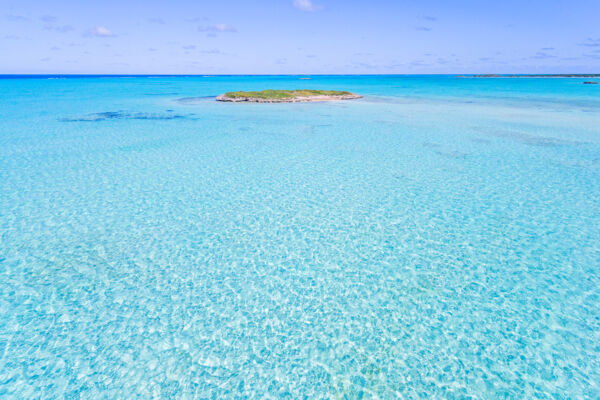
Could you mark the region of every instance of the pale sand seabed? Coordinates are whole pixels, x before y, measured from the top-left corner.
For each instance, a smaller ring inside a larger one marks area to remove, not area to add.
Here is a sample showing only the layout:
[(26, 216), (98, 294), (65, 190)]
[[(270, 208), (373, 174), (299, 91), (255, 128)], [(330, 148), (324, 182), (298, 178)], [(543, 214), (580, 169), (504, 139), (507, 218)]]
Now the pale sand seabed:
[(311, 88), (349, 90), (366, 98), (349, 102), (256, 105), (217, 103), (213, 96), (232, 90), (294, 87), (298, 77), (233, 77), (0, 80), (0, 397), (5, 398), (263, 398), (269, 396), (280, 398), (600, 398), (600, 247), (600, 91), (575, 79), (454, 79), (447, 77), (311, 77)]

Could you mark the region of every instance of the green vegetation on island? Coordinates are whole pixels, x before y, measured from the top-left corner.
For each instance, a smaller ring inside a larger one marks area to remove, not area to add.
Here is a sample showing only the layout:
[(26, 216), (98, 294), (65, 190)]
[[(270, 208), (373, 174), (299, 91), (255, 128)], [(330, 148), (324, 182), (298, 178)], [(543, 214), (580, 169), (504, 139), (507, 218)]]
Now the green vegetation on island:
[(298, 90), (273, 90), (251, 91), (238, 91), (226, 93), (217, 97), (217, 101), (222, 101), (239, 102), (243, 101), (254, 102), (292, 102), (315, 101), (341, 100), (354, 99), (362, 97), (347, 91), (325, 90), (300, 89)]

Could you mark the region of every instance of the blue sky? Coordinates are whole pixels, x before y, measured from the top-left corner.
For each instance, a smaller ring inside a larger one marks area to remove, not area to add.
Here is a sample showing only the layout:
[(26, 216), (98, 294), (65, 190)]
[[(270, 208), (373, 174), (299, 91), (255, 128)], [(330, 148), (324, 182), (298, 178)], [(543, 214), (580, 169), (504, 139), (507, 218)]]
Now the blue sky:
[(600, 73), (600, 0), (506, 0), (502, 1), (446, 0), (222, 0), (218, 1), (186, 0), (157, 1), (127, 0), (80, 1), (70, 0), (0, 0), (0, 73), (273, 74), (486, 73)]

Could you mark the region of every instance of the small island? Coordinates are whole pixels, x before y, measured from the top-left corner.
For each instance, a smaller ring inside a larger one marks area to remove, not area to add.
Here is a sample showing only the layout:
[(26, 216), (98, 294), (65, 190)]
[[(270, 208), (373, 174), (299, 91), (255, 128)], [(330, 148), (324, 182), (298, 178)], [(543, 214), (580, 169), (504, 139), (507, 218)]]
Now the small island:
[(346, 100), (362, 98), (362, 96), (346, 91), (324, 90), (313, 90), (306, 89), (302, 90), (274, 90), (252, 91), (242, 91), (230, 92), (217, 96), (216, 100), (226, 102), (244, 102), (267, 103), (282, 103), (305, 102), (335, 101), (342, 100)]

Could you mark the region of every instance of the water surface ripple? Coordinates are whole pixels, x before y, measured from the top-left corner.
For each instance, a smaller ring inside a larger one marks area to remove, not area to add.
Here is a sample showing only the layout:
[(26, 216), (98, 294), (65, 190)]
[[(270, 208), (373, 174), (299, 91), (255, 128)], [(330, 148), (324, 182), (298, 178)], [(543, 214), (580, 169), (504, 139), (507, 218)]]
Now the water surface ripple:
[[(43, 79), (0, 79), (0, 397), (8, 399), (43, 398), (382, 398), (534, 398), (539, 399), (600, 398), (600, 90), (577, 79), (463, 79), (448, 77), (321, 77), (299, 82), (298, 77), (194, 77)], [(300, 104), (222, 104), (206, 98), (226, 91), (299, 88), (349, 90), (366, 96), (358, 101)]]

